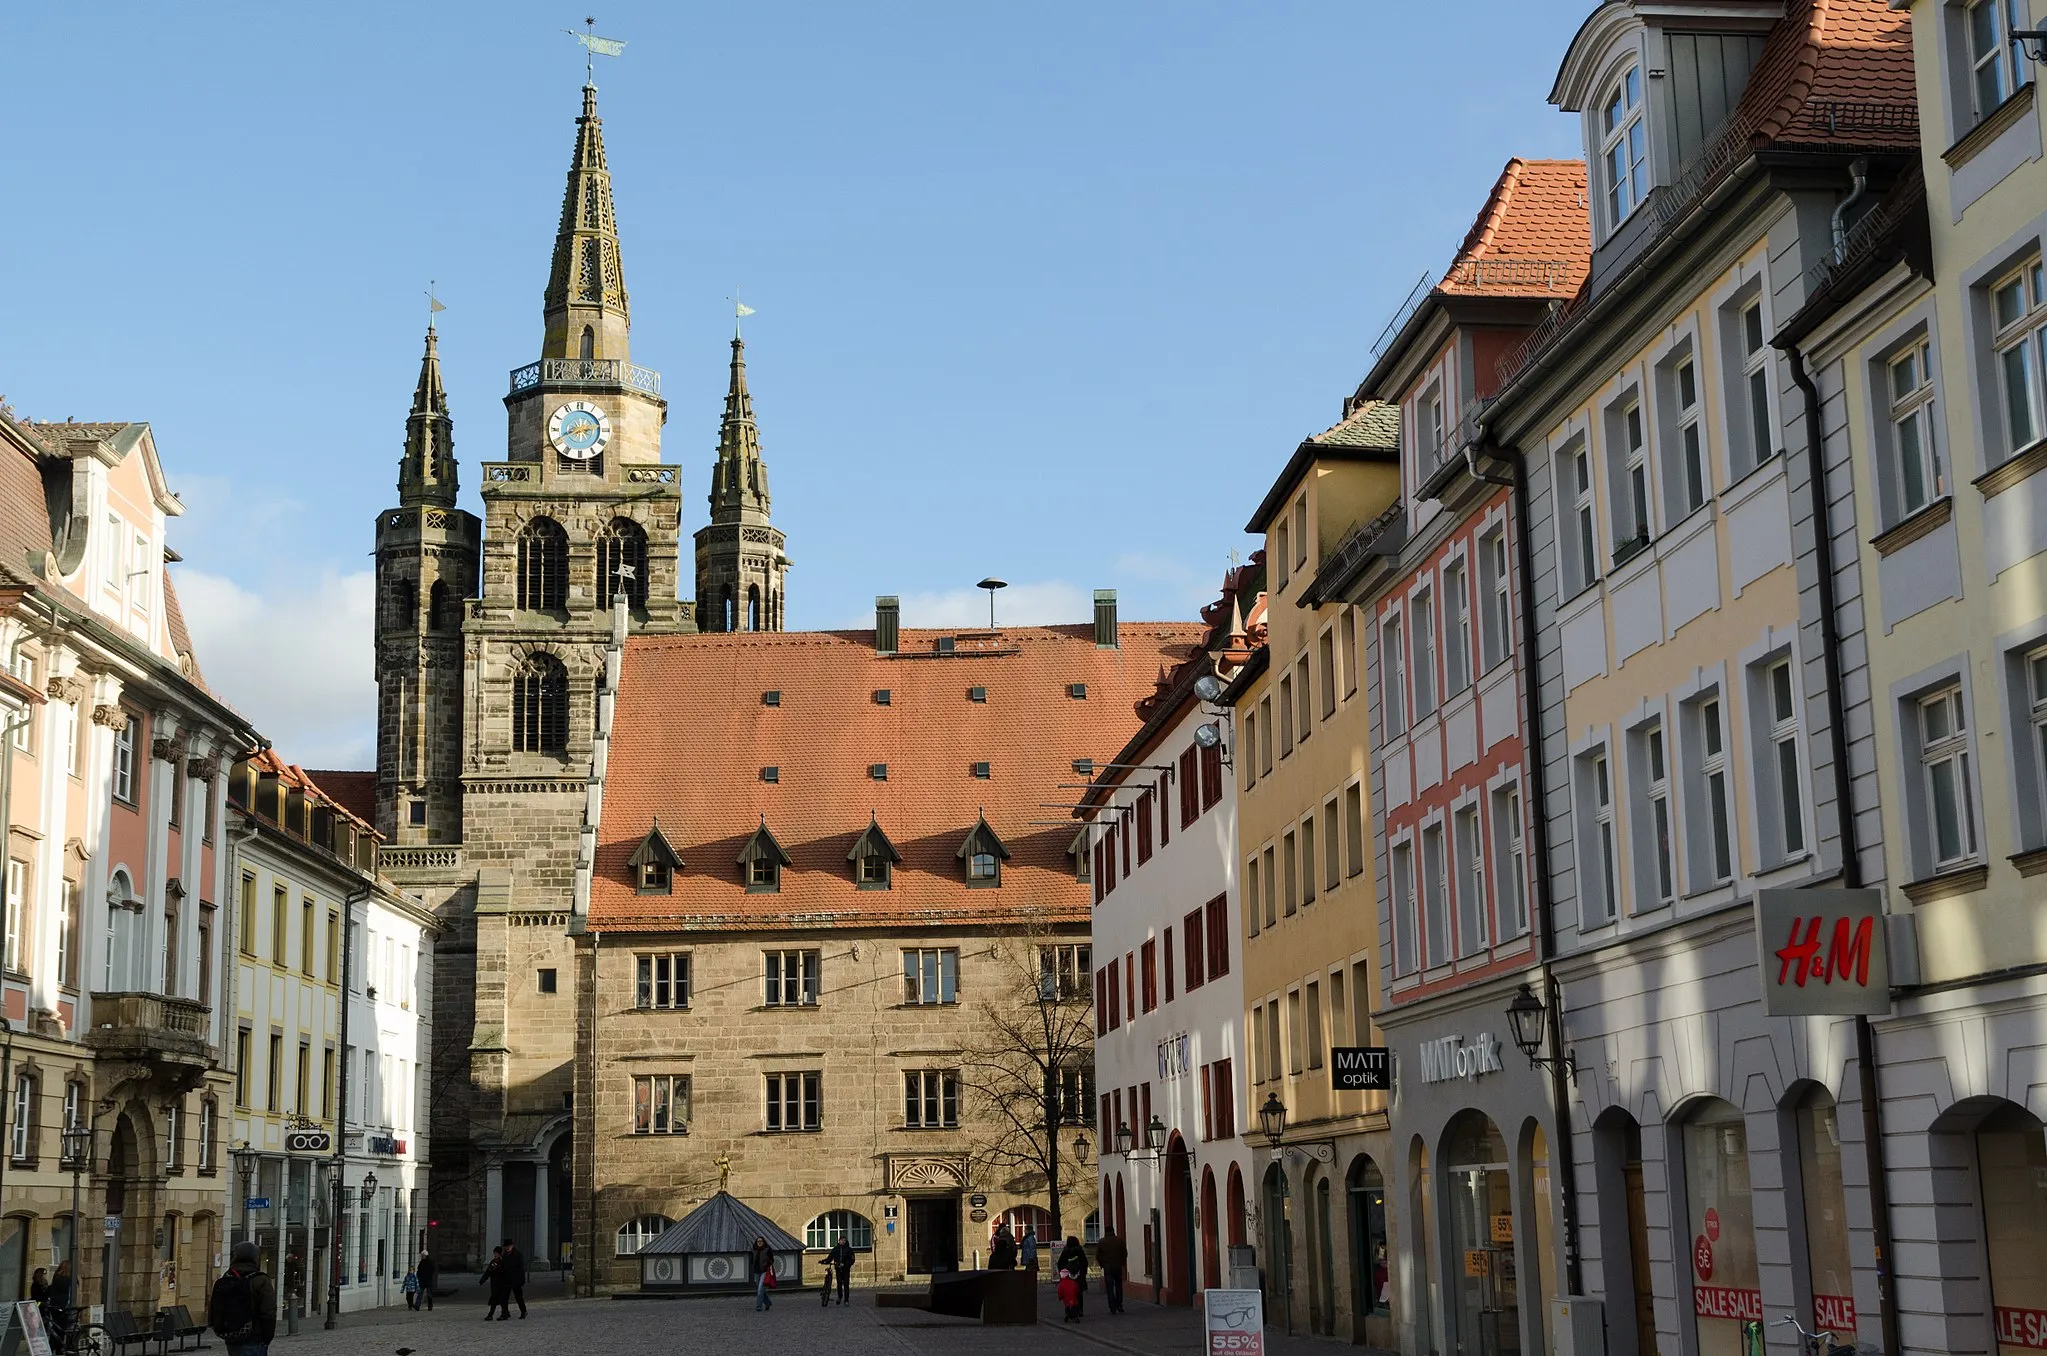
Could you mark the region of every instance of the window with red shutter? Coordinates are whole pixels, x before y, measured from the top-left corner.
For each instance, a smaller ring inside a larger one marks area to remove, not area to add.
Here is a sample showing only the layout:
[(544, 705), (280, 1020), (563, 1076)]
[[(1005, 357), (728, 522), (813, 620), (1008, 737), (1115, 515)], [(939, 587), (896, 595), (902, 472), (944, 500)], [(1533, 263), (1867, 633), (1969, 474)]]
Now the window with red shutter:
[(1230, 973), (1230, 939), (1228, 931), (1226, 897), (1219, 896), (1206, 905), (1207, 919), (1206, 929), (1208, 949), (1207, 978), (1213, 981)]
[(1200, 809), (1205, 811), (1220, 803), (1223, 793), (1223, 771), (1222, 748), (1218, 745), (1201, 750), (1201, 792)]
[(1204, 909), (1197, 909), (1184, 916), (1183, 927), (1185, 955), (1185, 980), (1187, 991), (1192, 992), (1206, 982), (1206, 959), (1203, 936), (1204, 924)]
[(1182, 828), (1191, 825), (1198, 816), (1202, 808), (1200, 799), (1203, 789), (1198, 768), (1201, 751), (1195, 746), (1190, 746), (1179, 758), (1180, 815)]
[(1170, 843), (1171, 819), (1166, 797), (1161, 789), (1153, 798), (1156, 803), (1160, 848), (1164, 847)]
[(1121, 989), (1118, 970), (1119, 962), (1112, 959), (1107, 968), (1108, 1010), (1108, 1028), (1112, 1031), (1118, 1028), (1121, 1023), (1120, 1003)]
[(1104, 893), (1112, 892), (1117, 882), (1117, 827), (1111, 826), (1104, 835), (1105, 860), (1105, 869), (1100, 873), (1104, 879)]
[(1173, 1001), (1175, 996), (1175, 960), (1172, 929), (1169, 927), (1163, 932), (1162, 955), (1164, 978), (1164, 998), (1167, 1003)]
[[(1142, 1126), (1148, 1130), (1153, 1116), (1152, 1108), (1151, 1083), (1147, 1081), (1142, 1084)], [(1138, 1138), (1140, 1142), (1148, 1142), (1141, 1133)]]
[(1139, 795), (1136, 805), (1135, 818), (1137, 863), (1141, 865), (1148, 862), (1153, 852), (1153, 795), (1149, 790)]
[(1232, 1139), (1236, 1137), (1233, 1068), (1233, 1060), (1227, 1058), (1216, 1062), (1212, 1079), (1217, 1118), (1216, 1137), (1222, 1139)]
[(1107, 1021), (1108, 1008), (1106, 998), (1107, 987), (1105, 970), (1097, 970), (1094, 975), (1095, 991), (1095, 1025), (1097, 1036), (1103, 1034), (1108, 1030)]
[(1103, 1131), (1106, 1135), (1113, 1136), (1115, 1126), (1112, 1117), (1112, 1103), (1111, 1094), (1103, 1093), (1099, 1095), (1100, 1109), (1100, 1125), (1107, 1128)]
[(1158, 947), (1156, 939), (1147, 939), (1141, 945), (1142, 963), (1142, 989), (1143, 1011), (1148, 1013), (1156, 1009), (1159, 1003), (1158, 990), (1157, 957)]
[(1127, 1009), (1133, 1021), (1139, 1013), (1138, 998), (1138, 972), (1136, 952), (1126, 952), (1124, 963)]
[(1126, 811), (1123, 831), (1121, 837), (1121, 858), (1122, 874), (1126, 877), (1130, 875), (1132, 870), (1131, 856), (1132, 848), (1132, 835), (1129, 829), (1128, 816)]

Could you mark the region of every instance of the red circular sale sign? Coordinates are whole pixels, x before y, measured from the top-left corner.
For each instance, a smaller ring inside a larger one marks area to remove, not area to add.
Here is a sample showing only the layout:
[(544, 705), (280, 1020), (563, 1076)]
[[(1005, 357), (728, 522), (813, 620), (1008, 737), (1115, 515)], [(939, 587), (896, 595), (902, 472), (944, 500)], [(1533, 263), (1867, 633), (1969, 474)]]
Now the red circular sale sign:
[(1703, 1281), (1711, 1281), (1714, 1267), (1712, 1240), (1702, 1234), (1695, 1241), (1693, 1258), (1697, 1276)]
[(1721, 1232), (1720, 1219), (1716, 1208), (1709, 1207), (1705, 1213), (1704, 1221), (1705, 1235), (1708, 1239), (1717, 1242)]

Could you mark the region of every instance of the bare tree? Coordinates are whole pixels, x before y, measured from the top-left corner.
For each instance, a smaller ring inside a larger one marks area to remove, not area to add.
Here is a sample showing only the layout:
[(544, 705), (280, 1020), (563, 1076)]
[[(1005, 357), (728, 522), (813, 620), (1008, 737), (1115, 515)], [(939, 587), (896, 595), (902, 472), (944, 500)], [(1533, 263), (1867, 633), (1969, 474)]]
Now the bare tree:
[[(1092, 1125), (1094, 1097), (1093, 1001), (1090, 947), (1085, 931), (1061, 929), (1047, 921), (997, 944), (997, 976), (963, 1057), (962, 1080), (975, 1111), (974, 1159), (1019, 1193), (1045, 1193), (1055, 1238), (1066, 1235), (1061, 1197), (1072, 1187), (1063, 1179), (1060, 1131)], [(1073, 1163), (1073, 1178), (1092, 1171), (1085, 1162)]]

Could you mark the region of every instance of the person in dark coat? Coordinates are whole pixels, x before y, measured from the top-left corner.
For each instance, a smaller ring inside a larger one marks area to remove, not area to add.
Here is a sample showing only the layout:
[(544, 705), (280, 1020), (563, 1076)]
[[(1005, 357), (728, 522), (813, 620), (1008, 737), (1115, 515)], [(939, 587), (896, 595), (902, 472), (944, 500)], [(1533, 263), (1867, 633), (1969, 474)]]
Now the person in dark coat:
[(756, 1285), (756, 1312), (772, 1308), (772, 1297), (769, 1292), (768, 1279), (774, 1269), (774, 1254), (764, 1237), (757, 1236), (750, 1250), (749, 1257), (750, 1274)]
[(1104, 1227), (1096, 1246), (1096, 1260), (1101, 1270), (1109, 1313), (1116, 1314), (1124, 1313), (1124, 1297), (1123, 1292), (1128, 1260), (1128, 1248), (1124, 1240), (1111, 1229)]
[[(523, 1295), (523, 1288), (526, 1277), (526, 1266), (524, 1256), (509, 1237), (504, 1241), (502, 1262), (510, 1299), (519, 1304), (521, 1320), (527, 1318), (527, 1307)], [(505, 1304), (500, 1319), (509, 1319), (509, 1304)]]
[(1014, 1268), (1016, 1261), (1016, 1250), (1014, 1240), (1006, 1222), (999, 1222), (991, 1239), (989, 1266), (990, 1270), (1008, 1270)]
[(484, 1269), (480, 1283), (487, 1287), (488, 1303), (485, 1322), (499, 1316), (499, 1310), (506, 1310), (504, 1317), (508, 1317), (508, 1292), (503, 1265), (503, 1246), (494, 1247), (491, 1259)]
[(850, 1274), (855, 1263), (855, 1254), (846, 1238), (842, 1235), (827, 1254), (825, 1260), (828, 1269), (827, 1282), (823, 1287), (824, 1303), (830, 1304), (835, 1282), (838, 1304), (845, 1305), (848, 1301)]
[(432, 1311), (434, 1290), (438, 1276), (437, 1265), (428, 1252), (422, 1251), (415, 1267), (420, 1287), (419, 1295), (424, 1308), (428, 1311)]
[(1084, 1299), (1087, 1288), (1088, 1257), (1077, 1236), (1069, 1235), (1061, 1252), (1056, 1260), (1055, 1273), (1060, 1271), (1069, 1272), (1077, 1284), (1081, 1300), (1075, 1307), (1075, 1318), (1079, 1318), (1084, 1310)]
[(73, 1282), (71, 1262), (67, 1259), (59, 1263), (50, 1281), (43, 1303), (43, 1315), (46, 1329), (50, 1332), (54, 1345), (59, 1345), (72, 1324)]

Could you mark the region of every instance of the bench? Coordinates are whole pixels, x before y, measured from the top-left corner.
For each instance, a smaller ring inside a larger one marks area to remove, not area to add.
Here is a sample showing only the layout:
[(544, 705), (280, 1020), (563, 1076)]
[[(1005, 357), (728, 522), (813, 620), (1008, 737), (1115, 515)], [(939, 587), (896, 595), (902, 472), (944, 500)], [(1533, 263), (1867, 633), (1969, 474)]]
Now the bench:
[(187, 1306), (179, 1305), (158, 1311), (157, 1317), (157, 1336), (164, 1344), (173, 1339), (177, 1340), (181, 1351), (193, 1348), (205, 1348), (209, 1345), (204, 1338), (208, 1330), (205, 1325), (194, 1320)]
[(150, 1344), (162, 1345), (162, 1340), (154, 1328), (143, 1328), (130, 1313), (122, 1311), (107, 1311), (101, 1325), (105, 1339), (117, 1354), (124, 1352), (131, 1346), (140, 1346), (146, 1351)]

